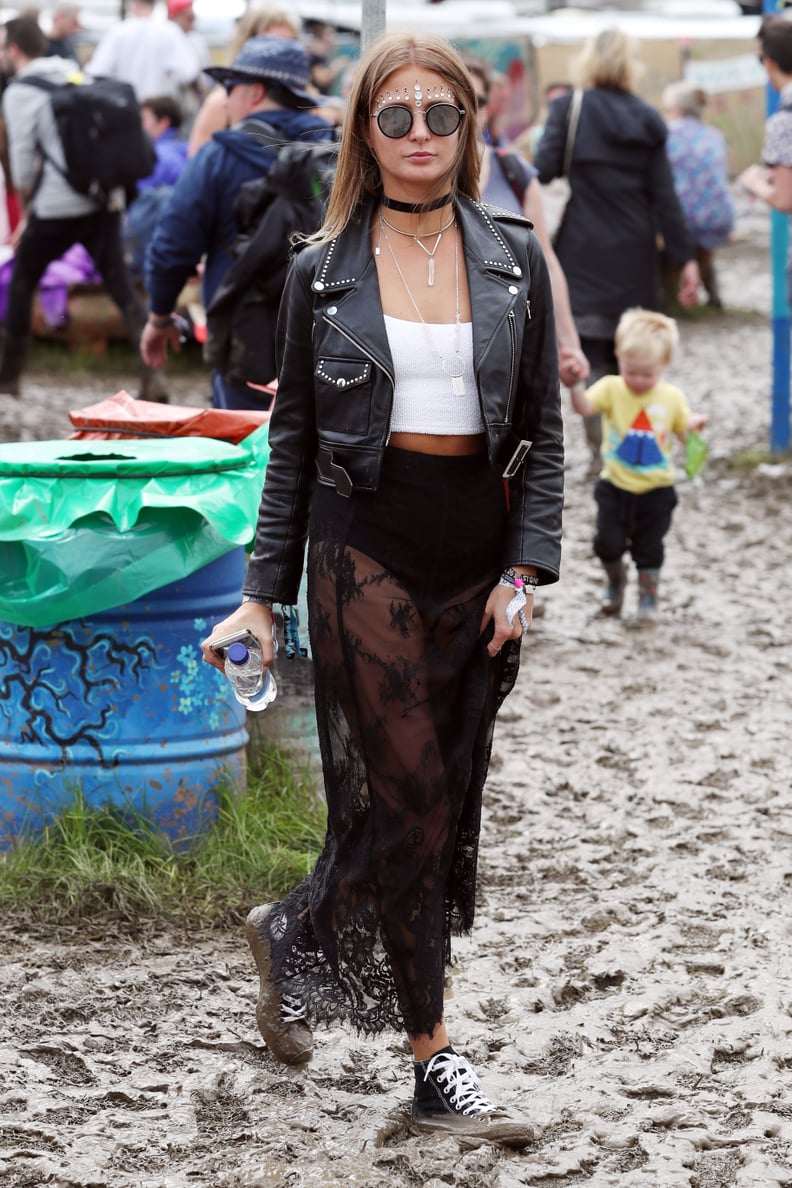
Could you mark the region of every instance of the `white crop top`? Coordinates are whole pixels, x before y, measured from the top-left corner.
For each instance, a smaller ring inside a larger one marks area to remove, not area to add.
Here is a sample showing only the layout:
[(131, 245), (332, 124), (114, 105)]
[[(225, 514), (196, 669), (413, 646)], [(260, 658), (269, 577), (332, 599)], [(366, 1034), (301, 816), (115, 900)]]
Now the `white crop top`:
[[(473, 435), (485, 432), (473, 366), (472, 323), (424, 324), (386, 316), (384, 320), (394, 367), (395, 386), (390, 431), (438, 435)], [(455, 395), (450, 377), (443, 371), (440, 356), (447, 358), (458, 371), (457, 345), (465, 367), (462, 379), (465, 394)]]

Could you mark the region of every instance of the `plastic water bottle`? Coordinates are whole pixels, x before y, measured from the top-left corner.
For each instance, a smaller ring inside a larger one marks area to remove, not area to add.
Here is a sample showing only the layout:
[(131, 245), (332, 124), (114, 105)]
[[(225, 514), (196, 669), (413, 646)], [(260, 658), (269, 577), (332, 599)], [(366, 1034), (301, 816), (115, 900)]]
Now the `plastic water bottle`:
[(236, 642), (229, 645), (226, 651), (224, 671), (232, 686), (237, 700), (249, 710), (258, 712), (264, 710), (275, 700), (277, 693), (276, 682), (269, 669), (263, 670), (261, 649), (256, 642), (251, 639), (250, 643)]

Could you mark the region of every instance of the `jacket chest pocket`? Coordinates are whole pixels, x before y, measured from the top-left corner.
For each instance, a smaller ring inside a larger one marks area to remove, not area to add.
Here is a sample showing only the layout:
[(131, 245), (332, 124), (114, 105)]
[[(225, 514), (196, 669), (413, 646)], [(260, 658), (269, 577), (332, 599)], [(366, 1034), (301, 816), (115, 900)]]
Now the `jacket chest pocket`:
[(365, 359), (324, 355), (318, 358), (314, 372), (316, 396), (317, 428), (330, 434), (366, 435), (369, 427), (372, 377), (372, 364)]

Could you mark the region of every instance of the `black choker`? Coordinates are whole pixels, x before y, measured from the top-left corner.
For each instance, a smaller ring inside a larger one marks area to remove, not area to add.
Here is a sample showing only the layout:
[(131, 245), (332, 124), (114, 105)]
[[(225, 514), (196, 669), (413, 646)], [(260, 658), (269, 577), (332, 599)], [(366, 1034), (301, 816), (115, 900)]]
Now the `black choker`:
[(400, 212), (414, 214), (430, 212), (441, 208), (449, 203), (451, 199), (451, 194), (449, 193), (428, 203), (422, 203), (412, 204), (389, 198), (383, 194), (380, 199), (382, 206)]

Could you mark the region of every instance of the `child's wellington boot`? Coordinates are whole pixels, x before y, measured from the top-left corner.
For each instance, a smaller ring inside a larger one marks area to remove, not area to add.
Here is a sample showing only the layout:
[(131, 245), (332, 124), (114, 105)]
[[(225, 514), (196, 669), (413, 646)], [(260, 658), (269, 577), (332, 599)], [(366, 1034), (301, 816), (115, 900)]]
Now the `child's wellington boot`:
[(607, 579), (601, 606), (601, 613), (608, 616), (616, 616), (620, 614), (623, 602), (626, 584), (626, 568), (622, 560), (616, 562), (606, 563), (604, 567)]
[(653, 624), (657, 618), (657, 598), (660, 569), (643, 569), (638, 571), (639, 587), (639, 601), (637, 617), (638, 622), (644, 624)]

